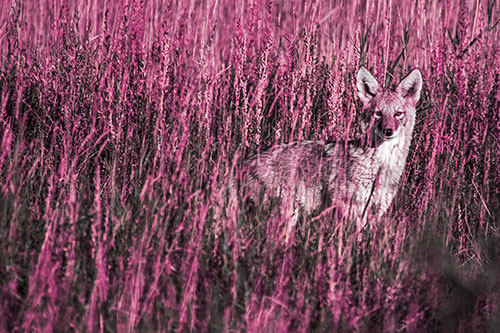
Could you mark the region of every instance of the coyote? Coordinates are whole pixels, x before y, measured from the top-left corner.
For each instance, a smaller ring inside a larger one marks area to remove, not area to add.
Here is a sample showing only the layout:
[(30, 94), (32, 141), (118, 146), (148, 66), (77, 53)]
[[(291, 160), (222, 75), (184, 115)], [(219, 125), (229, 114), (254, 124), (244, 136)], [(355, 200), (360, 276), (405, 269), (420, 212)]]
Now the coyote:
[(271, 198), (280, 198), (282, 205), (289, 207), (294, 224), (300, 211), (308, 215), (328, 209), (335, 211), (337, 217), (356, 220), (359, 227), (363, 227), (370, 217), (381, 218), (388, 209), (395, 195), (403, 170), (409, 149), (416, 116), (416, 105), (419, 100), (422, 83), (422, 77), (419, 70), (415, 69), (399, 83), (395, 90), (383, 89), (369, 71), (361, 67), (357, 74), (357, 83), (358, 95), (364, 106), (360, 120), (362, 131), (361, 136), (355, 140), (334, 142), (306, 141), (274, 146), (259, 152), (251, 158), (244, 160), (239, 185), (232, 179), (230, 187), (239, 192), (240, 196), (257, 204), (262, 203)]

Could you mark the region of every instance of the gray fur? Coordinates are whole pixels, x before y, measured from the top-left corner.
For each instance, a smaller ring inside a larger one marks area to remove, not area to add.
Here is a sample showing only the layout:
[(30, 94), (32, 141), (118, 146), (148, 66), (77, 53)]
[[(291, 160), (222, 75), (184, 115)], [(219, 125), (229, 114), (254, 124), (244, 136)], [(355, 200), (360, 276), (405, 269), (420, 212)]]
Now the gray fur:
[[(361, 121), (363, 133), (359, 139), (326, 143), (319, 141), (305, 141), (276, 146), (259, 152), (253, 157), (244, 161), (239, 195), (257, 203), (261, 193), (265, 193), (263, 204), (270, 197), (280, 197), (282, 203), (291, 211), (290, 216), (295, 222), (300, 209), (307, 214), (333, 207), (339, 217), (355, 219), (359, 226), (363, 226), (370, 217), (381, 218), (388, 209), (396, 193), (408, 154), (415, 122), (416, 112), (415, 107), (420, 97), (422, 79), (419, 69), (415, 70), (402, 80), (395, 91), (381, 89), (374, 77), (366, 69), (362, 68), (358, 71), (357, 82), (358, 94), (364, 105)], [(236, 187), (231, 180), (231, 190), (232, 196), (236, 195)]]

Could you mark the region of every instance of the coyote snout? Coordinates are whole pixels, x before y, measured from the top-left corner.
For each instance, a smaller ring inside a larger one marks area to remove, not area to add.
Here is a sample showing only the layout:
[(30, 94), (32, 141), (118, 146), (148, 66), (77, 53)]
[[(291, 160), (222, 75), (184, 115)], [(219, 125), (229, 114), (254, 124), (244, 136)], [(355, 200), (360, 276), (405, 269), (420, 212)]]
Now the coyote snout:
[(409, 149), (416, 116), (415, 108), (420, 96), (422, 78), (419, 69), (414, 70), (398, 84), (395, 90), (382, 89), (376, 80), (365, 68), (361, 68), (357, 75), (357, 83), (358, 95), (364, 106), (361, 118), (362, 135), (355, 140), (335, 142), (305, 141), (275, 146), (257, 153), (254, 157), (243, 161), (243, 174), (239, 183), (241, 186), (232, 185), (231, 190), (235, 196), (237, 191), (243, 197), (257, 203), (265, 203), (269, 197), (280, 197), (282, 203), (291, 208), (291, 218), (295, 221), (300, 210), (307, 214), (327, 208), (334, 209), (339, 218), (351, 218), (357, 221), (359, 226), (363, 226), (369, 216), (380, 217), (387, 211), (396, 193)]
[(393, 115), (386, 115), (384, 116), (382, 112), (378, 111), (374, 117), (379, 118), (377, 128), (377, 134), (384, 139), (392, 139), (396, 136), (396, 132), (399, 127), (401, 118), (403, 114), (402, 112), (397, 112)]

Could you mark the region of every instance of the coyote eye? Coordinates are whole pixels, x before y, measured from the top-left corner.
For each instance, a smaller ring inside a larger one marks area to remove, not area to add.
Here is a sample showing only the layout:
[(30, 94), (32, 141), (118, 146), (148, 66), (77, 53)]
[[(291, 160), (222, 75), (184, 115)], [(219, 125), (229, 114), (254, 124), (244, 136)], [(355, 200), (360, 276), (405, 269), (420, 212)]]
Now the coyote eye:
[(403, 112), (399, 111), (395, 113), (396, 118), (397, 117), (401, 117), (403, 114)]
[(376, 111), (378, 112), (375, 112), (376, 117), (382, 117), (382, 112), (380, 111)]

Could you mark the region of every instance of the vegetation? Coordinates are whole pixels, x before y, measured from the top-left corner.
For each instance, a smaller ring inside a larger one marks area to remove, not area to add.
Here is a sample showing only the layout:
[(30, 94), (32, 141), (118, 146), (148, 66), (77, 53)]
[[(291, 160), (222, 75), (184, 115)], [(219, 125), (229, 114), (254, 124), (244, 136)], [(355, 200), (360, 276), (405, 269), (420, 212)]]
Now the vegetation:
[[(500, 26), (500, 5), (495, 1), (303, 1), (291, 0), (215, 1), (7, 1), (0, 8), (0, 331), (353, 331), (491, 331), (500, 326)], [(227, 188), (231, 172), (238, 172), (238, 160), (262, 147), (299, 140), (329, 140), (353, 137), (359, 131), (358, 118), (361, 105), (356, 96), (355, 74), (363, 65), (390, 87), (417, 66), (423, 73), (424, 83), (411, 150), (400, 187), (391, 209), (381, 221), (373, 222), (363, 235), (326, 213), (301, 218), (290, 239), (285, 238), (286, 217), (282, 216), (279, 203), (250, 211), (242, 201), (234, 208), (227, 207)]]

